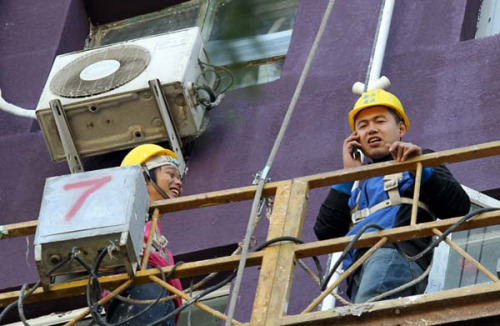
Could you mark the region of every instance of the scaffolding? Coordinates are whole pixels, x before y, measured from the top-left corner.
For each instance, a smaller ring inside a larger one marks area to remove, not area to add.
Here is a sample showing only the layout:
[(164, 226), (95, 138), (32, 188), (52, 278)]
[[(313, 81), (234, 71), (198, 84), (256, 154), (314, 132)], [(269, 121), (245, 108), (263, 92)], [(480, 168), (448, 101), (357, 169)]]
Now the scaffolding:
[[(281, 242), (268, 247), (261, 251), (249, 253), (246, 262), (246, 267), (261, 266), (251, 318), (245, 325), (384, 325), (389, 324), (430, 325), (468, 320), (477, 320), (485, 317), (500, 316), (500, 280), (447, 237), (445, 241), (463, 257), (491, 279), (491, 283), (415, 296), (336, 308), (330, 311), (313, 311), (332, 288), (327, 289), (298, 315), (287, 315), (287, 306), (295, 268), (294, 260), (342, 251), (352, 240), (353, 236), (300, 244)], [(369, 255), (384, 243), (438, 235), (457, 223), (461, 217), (418, 224), (416, 217), (422, 168), (494, 156), (500, 154), (500, 140), (477, 145), (427, 154), (402, 162), (384, 162), (265, 184), (263, 196), (276, 196), (266, 240), (285, 236), (301, 237), (310, 190), (330, 185), (416, 169), (415, 189), (411, 225), (365, 234), (356, 242), (354, 248), (372, 247), (365, 255)], [(257, 186), (244, 187), (152, 202), (150, 208), (155, 219), (165, 213), (251, 200), (255, 194)], [(102, 287), (116, 289), (102, 300), (101, 304), (109, 300), (129, 285), (156, 282), (186, 300), (190, 299), (188, 295), (181, 293), (159, 278), (161, 272), (156, 269), (139, 270), (133, 280), (126, 274), (99, 277)], [(172, 274), (172, 278), (186, 278), (215, 272), (232, 271), (238, 267), (240, 256), (236, 255), (207, 260), (187, 263), (178, 266)], [(48, 292), (39, 287), (26, 300), (26, 304), (59, 298), (81, 295), (87, 287), (87, 280), (50, 285)], [(500, 224), (500, 210), (482, 213), (457, 227), (455, 231), (472, 229)], [(35, 234), (37, 221), (1, 226), (2, 239), (6, 239)], [(0, 308), (5, 307), (18, 299), (20, 291), (0, 293)], [(227, 319), (224, 315), (200, 303), (195, 303), (198, 307), (222, 320)], [(73, 325), (89, 313), (88, 308), (66, 325)], [(353, 269), (349, 269), (334, 285), (338, 285)], [(164, 267), (164, 273), (170, 273), (173, 267)], [(232, 319), (232, 324), (239, 325), (245, 324)], [(362, 257), (356, 264), (361, 265)]]

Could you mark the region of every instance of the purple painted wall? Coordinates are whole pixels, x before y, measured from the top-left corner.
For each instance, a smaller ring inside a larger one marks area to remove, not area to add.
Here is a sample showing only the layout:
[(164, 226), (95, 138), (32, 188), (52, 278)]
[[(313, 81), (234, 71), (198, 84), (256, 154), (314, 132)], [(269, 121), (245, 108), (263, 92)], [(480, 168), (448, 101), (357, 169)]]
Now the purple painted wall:
[[(497, 121), (500, 117), (500, 98), (497, 94), (500, 84), (500, 35), (478, 40), (461, 41), (467, 0), (423, 1), (400, 0), (396, 4), (383, 70), (393, 83), (390, 90), (400, 97), (413, 124), (406, 139), (437, 151), (496, 140), (500, 137)], [(349, 90), (355, 81), (364, 80), (379, 9), (379, 1), (337, 0), (329, 23), (289, 128), (270, 175), (274, 181), (341, 169), (341, 143), (349, 133), (346, 115), (357, 97)], [(249, 185), (255, 172), (263, 168), (294, 90), (328, 0), (301, 1), (289, 52), (281, 79), (265, 85), (230, 92), (218, 108), (210, 112), (211, 122), (210, 129), (195, 142), (189, 163), (190, 171), (185, 183), (185, 195)], [(0, 6), (0, 89), (7, 100), (21, 106), (35, 108), (55, 54), (81, 49), (88, 30), (85, 10), (80, 0), (54, 0), (44, 3), (33, 0), (1, 0)], [(0, 112), (0, 166), (2, 185), (0, 191), (0, 224), (31, 220), (37, 217), (45, 177), (68, 173), (67, 165), (51, 163), (40, 133), (31, 121)], [(243, 238), (250, 209), (249, 202), (166, 215), (163, 225), (173, 251), (180, 254), (239, 242)], [(38, 277), (32, 257), (25, 259), (27, 247), (32, 253), (32, 238), (28, 247), (24, 238), (0, 241), (3, 260), (10, 263), (0, 265), (0, 289), (17, 287), (24, 282), (32, 282)], [(500, 177), (497, 157), (450, 166), (460, 182), (481, 191), (500, 188)], [(289, 307), (289, 314), (301, 311), (319, 291), (303, 272), (298, 269)], [(236, 318), (243, 321), (249, 318), (258, 271), (252, 268), (246, 272)], [(328, 190), (312, 190), (303, 236), (306, 241), (315, 240), (312, 229), (317, 210)], [(268, 224), (264, 217), (257, 233), (260, 240), (264, 239)]]

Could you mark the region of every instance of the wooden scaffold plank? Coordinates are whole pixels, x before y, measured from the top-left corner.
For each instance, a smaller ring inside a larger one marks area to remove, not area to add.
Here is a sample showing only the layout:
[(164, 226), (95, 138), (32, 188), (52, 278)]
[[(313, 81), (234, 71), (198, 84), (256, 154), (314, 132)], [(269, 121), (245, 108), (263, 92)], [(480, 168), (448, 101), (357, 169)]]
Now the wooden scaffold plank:
[[(284, 312), (290, 293), (290, 289), (294, 271), (295, 243), (284, 242), (268, 247), (265, 251), (255, 300), (250, 325), (277, 325)], [(307, 200), (309, 189), (307, 183), (303, 182), (293, 182), (290, 189), (282, 188), (278, 189), (275, 202), (268, 235), (268, 240), (283, 236), (300, 237), (305, 215)]]
[(310, 313), (283, 317), (280, 325), (292, 326), (312, 325), (317, 326), (324, 325), (375, 326), (398, 325), (438, 325), (461, 321), (462, 322), (476, 320), (487, 317), (497, 317), (500, 322), (500, 282), (491, 283), (433, 293), (371, 303), (359, 304), (347, 307), (336, 308), (335, 310)]
[[(172, 276), (174, 278), (182, 278), (208, 274), (215, 271), (228, 271), (236, 269), (238, 266), (240, 256), (229, 256), (183, 264), (177, 267)], [(87, 284), (87, 280), (83, 280), (51, 285), (51, 290), (45, 292), (42, 288), (38, 288), (32, 295), (25, 300), (26, 303), (36, 302), (80, 295), (85, 293)], [(114, 288), (131, 278), (125, 273), (116, 275), (100, 277), (99, 281), (104, 288)], [(133, 284), (140, 284), (149, 282), (149, 276), (160, 276), (160, 272), (156, 269), (150, 269), (143, 271), (138, 271)], [(0, 308), (4, 307), (14, 301), (19, 297), (20, 291), (10, 291), (12, 292), (0, 293)], [(254, 266), (262, 264), (263, 252), (255, 252), (248, 255), (246, 266)], [(168, 274), (173, 267), (163, 267), (164, 274)]]

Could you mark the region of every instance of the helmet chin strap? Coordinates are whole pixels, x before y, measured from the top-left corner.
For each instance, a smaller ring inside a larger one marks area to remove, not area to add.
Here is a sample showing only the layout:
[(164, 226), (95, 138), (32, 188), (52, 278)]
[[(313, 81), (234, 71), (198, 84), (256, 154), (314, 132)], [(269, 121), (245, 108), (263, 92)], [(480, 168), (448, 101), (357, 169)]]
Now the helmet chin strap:
[(164, 190), (160, 188), (156, 182), (152, 179), (149, 171), (145, 166), (141, 165), (143, 171), (146, 175), (148, 179), (151, 183), (155, 189), (163, 198), (164, 199), (170, 199), (170, 198)]

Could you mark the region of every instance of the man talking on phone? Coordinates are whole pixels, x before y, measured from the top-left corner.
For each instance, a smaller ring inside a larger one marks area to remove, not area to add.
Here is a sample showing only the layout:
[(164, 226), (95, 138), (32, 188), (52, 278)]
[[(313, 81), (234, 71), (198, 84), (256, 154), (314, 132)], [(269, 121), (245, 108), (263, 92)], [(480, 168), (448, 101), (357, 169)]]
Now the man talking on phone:
[[(411, 200), (414, 190), (415, 176), (413, 171), (371, 178), (360, 182), (360, 187), (352, 190), (353, 182), (334, 185), (330, 190), (320, 209), (314, 228), (317, 238), (321, 240), (345, 236), (354, 235), (367, 224), (376, 224), (385, 229), (409, 225), (411, 213)], [(401, 162), (432, 151), (402, 140), (410, 127), (410, 122), (399, 99), (394, 95), (380, 88), (363, 93), (349, 113), (348, 118), (352, 133), (344, 140), (342, 153), (344, 169), (362, 166), (359, 150), (372, 162), (396, 161)], [(349, 280), (348, 294), (354, 303), (360, 303), (397, 288), (412, 281), (424, 273), (429, 266), (432, 258), (432, 250), (415, 261), (408, 260), (398, 252), (392, 243), (387, 243), (369, 258), (353, 273)], [(469, 197), (444, 165), (423, 168), (417, 222), (421, 223), (431, 221), (437, 218), (449, 218), (467, 214), (470, 207)], [(431, 238), (421, 238), (400, 242), (400, 247), (408, 256), (416, 256), (431, 243)], [(424, 293), (427, 283), (427, 277), (418, 283), (383, 299), (387, 299)], [(344, 270), (348, 268), (368, 250), (367, 247), (350, 251), (343, 262)], [(368, 228), (365, 232), (378, 231), (374, 228)]]

